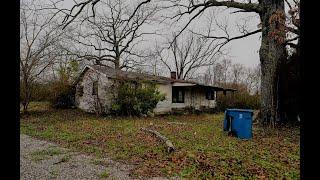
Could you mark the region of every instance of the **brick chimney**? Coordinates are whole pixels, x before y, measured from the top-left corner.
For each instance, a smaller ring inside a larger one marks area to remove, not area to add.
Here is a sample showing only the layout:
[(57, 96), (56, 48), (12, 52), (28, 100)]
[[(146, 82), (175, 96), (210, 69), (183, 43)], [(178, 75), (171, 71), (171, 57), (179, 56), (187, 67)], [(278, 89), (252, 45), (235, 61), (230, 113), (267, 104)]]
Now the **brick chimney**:
[(176, 72), (175, 71), (171, 71), (170, 75), (171, 73), (171, 79), (176, 79)]

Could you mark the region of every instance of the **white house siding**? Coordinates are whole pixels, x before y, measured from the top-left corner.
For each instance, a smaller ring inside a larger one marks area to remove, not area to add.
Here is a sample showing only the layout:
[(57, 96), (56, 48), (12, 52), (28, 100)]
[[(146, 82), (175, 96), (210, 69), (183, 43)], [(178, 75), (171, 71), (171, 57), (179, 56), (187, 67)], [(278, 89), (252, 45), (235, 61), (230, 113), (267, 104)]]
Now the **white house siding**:
[(205, 91), (201, 89), (193, 90), (189, 87), (186, 87), (185, 94), (185, 98), (184, 103), (172, 103), (172, 85), (170, 84), (160, 84), (159, 83), (158, 88), (160, 92), (166, 94), (165, 99), (164, 101), (159, 102), (154, 110), (154, 113), (159, 114), (161, 114), (169, 112), (174, 108), (178, 108), (195, 107), (195, 109), (199, 109), (203, 106), (207, 107), (208, 108), (213, 108), (217, 105), (215, 100), (207, 100), (205, 95)]
[(165, 100), (159, 102), (154, 110), (153, 110), (155, 114), (159, 114), (166, 113), (171, 111), (172, 97), (172, 85), (168, 83), (169, 84), (158, 84), (157, 87), (158, 89), (161, 93), (165, 94)]
[(214, 100), (207, 100), (205, 95), (205, 91), (201, 89), (192, 89), (189, 87), (187, 87), (185, 91), (185, 96), (184, 103), (172, 103), (171, 107), (173, 108), (177, 108), (194, 107), (195, 109), (199, 109), (203, 106), (210, 108), (214, 108), (216, 105), (216, 101)]
[[(76, 102), (79, 108), (84, 110), (88, 112), (95, 112), (97, 105), (97, 97), (99, 97), (101, 104), (102, 104), (104, 108), (105, 106), (110, 104), (110, 97), (105, 96), (111, 93), (108, 93), (108, 86), (110, 83), (109, 79), (103, 74), (98, 73), (91, 69), (89, 69), (83, 74), (83, 78), (78, 82), (77, 86), (82, 85), (83, 87), (83, 96), (76, 95)], [(93, 86), (93, 82), (98, 80), (98, 96), (94, 95), (92, 95)]]
[[(92, 113), (96, 111), (97, 103), (97, 96), (92, 94), (93, 82), (98, 80), (98, 95), (103, 108), (106, 108), (102, 110), (106, 112), (111, 107), (112, 97), (112, 93), (110, 88), (114, 80), (108, 78), (105, 74), (103, 74), (91, 69), (89, 69), (83, 73), (82, 77), (76, 86), (83, 85), (83, 96), (80, 97), (77, 93), (76, 96), (76, 105), (81, 109), (88, 112), (92, 112)], [(216, 105), (216, 100), (207, 100), (205, 96), (205, 91), (199, 88), (195, 90), (190, 87), (186, 87), (185, 94), (185, 99), (184, 103), (172, 103), (172, 85), (169, 81), (167, 84), (157, 84), (158, 89), (161, 93), (165, 94), (165, 100), (158, 103), (155, 109), (153, 110), (155, 114), (161, 114), (169, 112), (174, 108), (196, 107), (195, 108), (200, 110), (201, 106), (205, 106), (213, 109)]]
[(192, 104), (196, 109), (200, 109), (201, 107), (206, 106), (204, 107), (214, 108), (216, 104), (216, 101), (214, 100), (210, 100), (206, 99), (205, 92), (204, 90), (200, 89), (194, 92), (195, 94), (194, 98), (195, 98), (194, 104)]

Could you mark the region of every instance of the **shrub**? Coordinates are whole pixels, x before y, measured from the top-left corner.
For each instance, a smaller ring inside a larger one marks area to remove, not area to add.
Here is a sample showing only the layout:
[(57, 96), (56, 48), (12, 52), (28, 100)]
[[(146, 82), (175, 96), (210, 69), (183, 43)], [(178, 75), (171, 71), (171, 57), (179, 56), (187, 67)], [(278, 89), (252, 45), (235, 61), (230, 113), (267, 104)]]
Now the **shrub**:
[(75, 60), (69, 60), (67, 64), (63, 65), (64, 64), (60, 64), (60, 66), (58, 70), (57, 69), (58, 74), (58, 78), (54, 80), (49, 83), (50, 91), (50, 100), (49, 100), (51, 104), (54, 108), (70, 108), (74, 106), (75, 104), (75, 88), (71, 83), (74, 79), (79, 69), (78, 62)]
[(48, 83), (38, 82), (30, 82), (27, 89), (28, 89), (26, 92), (26, 86), (22, 83), (24, 82), (20, 81), (20, 102), (23, 107), (23, 110), (25, 114), (28, 110), (28, 106), (31, 101), (49, 101), (50, 94), (49, 89), (50, 89)]
[(220, 95), (217, 100), (217, 106), (219, 111), (223, 111), (227, 108), (231, 108), (250, 109), (259, 109), (260, 107), (260, 95), (251, 95), (248, 93), (244, 91), (240, 91), (238, 92), (230, 93), (225, 96), (226, 95)]
[[(68, 82), (59, 80), (54, 80), (47, 83), (36, 83), (32, 84), (31, 95), (31, 101), (49, 101), (52, 106), (56, 108), (68, 108), (74, 105), (74, 92), (72, 87)], [(24, 97), (23, 94), (25, 90), (24, 90), (23, 86), (21, 86), (20, 91), (20, 100), (22, 103)]]
[(150, 82), (143, 82), (119, 80), (116, 84), (113, 85), (114, 91), (113, 99), (113, 103), (110, 109), (111, 114), (129, 116), (133, 115), (137, 116), (146, 115), (151, 115), (153, 110), (156, 106), (158, 102), (164, 100), (165, 96), (158, 91), (156, 85)]
[(36, 83), (34, 86), (34, 90), (32, 94), (32, 101), (49, 101), (50, 93), (50, 85), (47, 83)]
[(50, 90), (49, 89), (50, 95), (49, 101), (52, 107), (57, 108), (69, 108), (73, 106), (74, 106), (74, 100), (75, 90), (71, 84), (70, 84), (68, 79), (61, 76), (60, 77), (60, 78), (56, 80), (51, 81), (49, 84)]

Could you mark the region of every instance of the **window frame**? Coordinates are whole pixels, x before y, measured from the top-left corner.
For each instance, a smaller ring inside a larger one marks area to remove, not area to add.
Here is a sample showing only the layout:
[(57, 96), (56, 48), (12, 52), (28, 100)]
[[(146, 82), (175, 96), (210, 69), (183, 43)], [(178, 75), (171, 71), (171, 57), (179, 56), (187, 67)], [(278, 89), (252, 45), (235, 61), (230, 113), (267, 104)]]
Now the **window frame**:
[(205, 93), (206, 100), (215, 100), (215, 93), (214, 89), (207, 89)]
[(84, 93), (84, 86), (82, 85), (78, 85), (77, 90), (77, 94), (80, 96), (78, 97), (82, 97)]
[[(184, 103), (185, 101), (185, 89), (181, 87), (172, 87), (172, 103)], [(179, 92), (183, 93), (182, 94), (182, 100), (179, 99)]]
[(98, 81), (93, 81), (92, 88), (92, 95), (98, 95)]

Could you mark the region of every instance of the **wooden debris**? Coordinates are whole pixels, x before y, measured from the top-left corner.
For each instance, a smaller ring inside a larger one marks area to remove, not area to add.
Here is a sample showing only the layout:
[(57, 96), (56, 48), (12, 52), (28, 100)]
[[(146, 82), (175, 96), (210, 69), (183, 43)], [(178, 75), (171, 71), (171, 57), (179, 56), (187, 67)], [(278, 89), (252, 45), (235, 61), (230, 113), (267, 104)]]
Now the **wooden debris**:
[(152, 130), (144, 128), (141, 128), (139, 129), (145, 132), (147, 132), (155, 136), (159, 139), (166, 144), (167, 148), (167, 152), (170, 153), (175, 151), (175, 147), (174, 147), (172, 142), (166, 137), (160, 134), (159, 132)]

